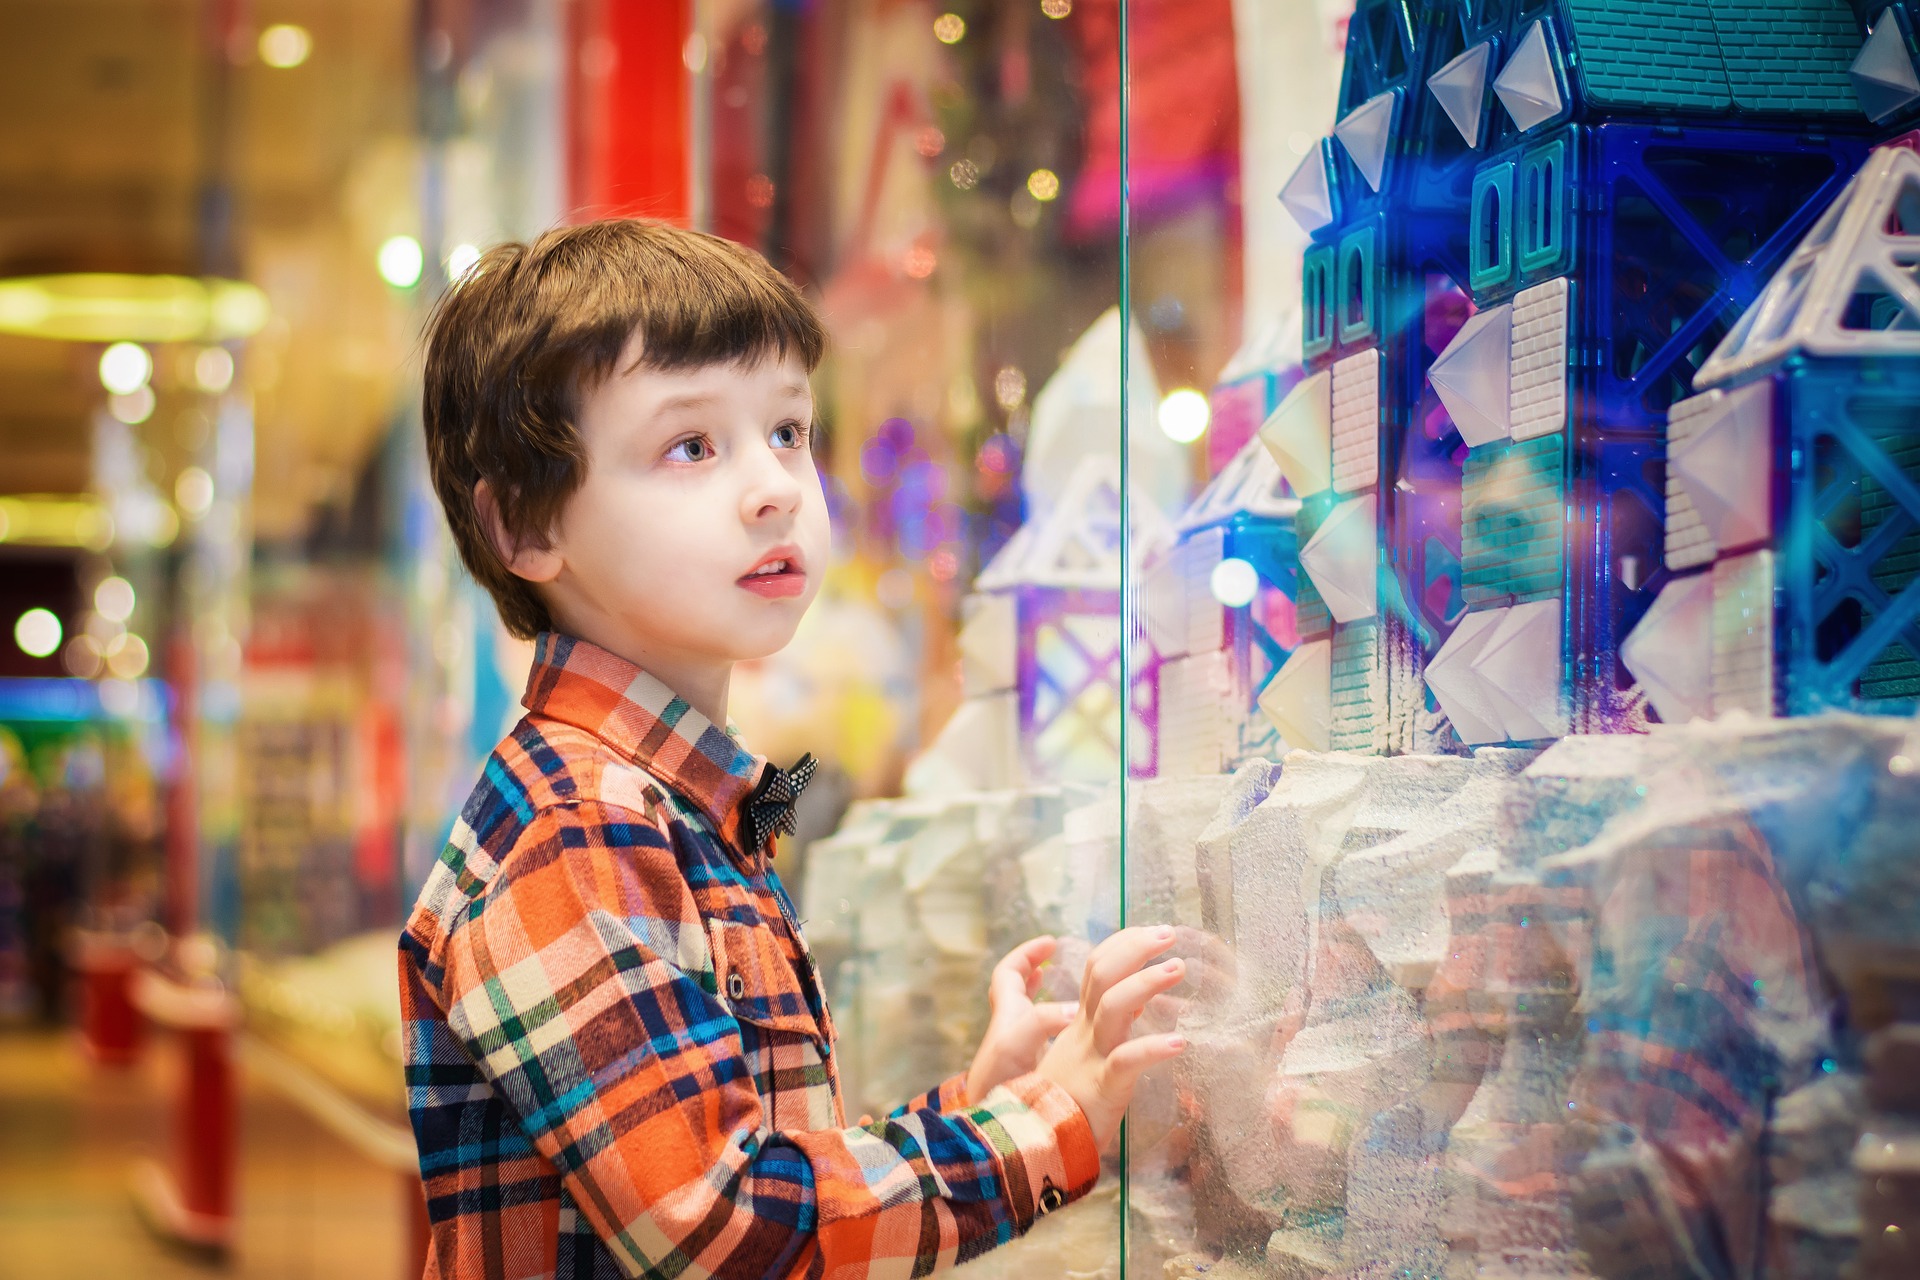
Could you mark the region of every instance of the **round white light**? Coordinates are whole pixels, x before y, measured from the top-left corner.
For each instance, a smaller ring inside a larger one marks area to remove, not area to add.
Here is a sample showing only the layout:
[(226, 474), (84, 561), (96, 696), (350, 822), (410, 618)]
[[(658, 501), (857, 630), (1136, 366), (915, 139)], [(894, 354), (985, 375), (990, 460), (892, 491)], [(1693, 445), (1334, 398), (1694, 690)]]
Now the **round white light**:
[(30, 657), (41, 658), (49, 656), (59, 649), (63, 636), (63, 629), (59, 618), (48, 609), (36, 607), (23, 612), (17, 619), (14, 628), (14, 636), (17, 646)]
[(1164, 433), (1177, 443), (1190, 443), (1200, 438), (1205, 432), (1210, 422), (1210, 407), (1205, 394), (1190, 388), (1182, 388), (1169, 393), (1158, 407), (1158, 422)]
[(206, 347), (196, 355), (194, 370), (196, 383), (203, 392), (216, 395), (224, 392), (231, 386), (235, 367), (232, 355), (224, 347)]
[(115, 623), (124, 623), (132, 614), (136, 601), (134, 588), (126, 579), (116, 576), (110, 576), (99, 583), (94, 592), (94, 603), (96, 611), (104, 618)]
[(277, 24), (266, 27), (260, 34), (258, 48), (263, 62), (276, 69), (288, 69), (299, 66), (307, 60), (312, 50), (312, 37), (304, 27), (291, 24)]
[(214, 486), (211, 476), (202, 468), (190, 466), (182, 470), (175, 482), (175, 499), (178, 506), (189, 515), (196, 518), (204, 516), (211, 507), (214, 497)]
[(1210, 591), (1220, 603), (1230, 608), (1244, 607), (1252, 602), (1258, 590), (1259, 580), (1257, 572), (1250, 562), (1239, 558), (1225, 558), (1217, 565), (1210, 576)]
[(128, 395), (145, 386), (151, 377), (154, 368), (152, 357), (143, 346), (132, 342), (116, 342), (106, 348), (100, 359), (98, 370), (101, 383), (110, 394)]
[(111, 395), (108, 399), (109, 413), (117, 420), (128, 425), (137, 425), (146, 421), (152, 414), (156, 406), (156, 398), (151, 386), (142, 385), (128, 393)]
[(461, 281), (477, 264), (481, 255), (480, 251), (475, 245), (463, 243), (455, 246), (449, 253), (447, 263), (449, 279), (454, 282)]
[(410, 288), (417, 284), (421, 277), (424, 266), (423, 250), (418, 240), (405, 234), (391, 237), (382, 244), (378, 253), (378, 268), (383, 280), (397, 288)]

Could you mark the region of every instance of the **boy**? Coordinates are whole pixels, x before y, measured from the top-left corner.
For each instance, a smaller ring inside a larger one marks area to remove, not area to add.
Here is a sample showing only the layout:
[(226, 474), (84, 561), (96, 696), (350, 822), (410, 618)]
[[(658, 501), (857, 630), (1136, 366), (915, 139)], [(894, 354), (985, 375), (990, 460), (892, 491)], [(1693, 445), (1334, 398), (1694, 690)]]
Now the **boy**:
[(849, 1277), (923, 1275), (1005, 1242), (1092, 1186), (1140, 1071), (1181, 1051), (1177, 1036), (1127, 1036), (1146, 1002), (1180, 981), (1170, 930), (1126, 929), (1093, 951), (1074, 1010), (1032, 1002), (1051, 938), (1026, 943), (994, 970), (990, 1027), (969, 1071), (880, 1121), (847, 1126), (821, 981), (767, 855), (811, 764), (787, 774), (748, 752), (725, 726), (731, 665), (775, 652), (790, 639), (827, 566), (828, 518), (810, 451), (810, 376), (824, 352), (824, 331), (796, 289), (755, 254), (712, 236), (616, 219), (493, 249), (443, 301), (428, 330), (424, 407), (432, 479), (463, 559), (516, 635), (539, 638), (522, 721), (490, 757), (400, 940), (409, 1096), (432, 1227), (428, 1275), (495, 1280), (529, 1277)]

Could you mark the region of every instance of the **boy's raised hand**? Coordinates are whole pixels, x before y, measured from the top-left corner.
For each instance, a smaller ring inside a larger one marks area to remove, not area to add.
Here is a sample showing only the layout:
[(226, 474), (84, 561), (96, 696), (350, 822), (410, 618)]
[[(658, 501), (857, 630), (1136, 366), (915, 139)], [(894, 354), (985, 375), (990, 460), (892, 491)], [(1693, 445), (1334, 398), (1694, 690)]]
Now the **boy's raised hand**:
[(1076, 1007), (1072, 1002), (1035, 1002), (1041, 980), (1041, 967), (1057, 952), (1057, 940), (1049, 935), (1029, 940), (1013, 950), (996, 965), (989, 980), (990, 1022), (968, 1072), (966, 1089), (969, 1099), (980, 1100), (997, 1085), (1034, 1070), (1049, 1040), (1060, 1033), (1073, 1018)]
[(1089, 1122), (1098, 1149), (1104, 1150), (1117, 1133), (1140, 1075), (1148, 1068), (1177, 1056), (1186, 1047), (1184, 1038), (1176, 1034), (1152, 1034), (1131, 1038), (1134, 1022), (1151, 1000), (1175, 987), (1184, 976), (1185, 964), (1177, 959), (1147, 965), (1174, 945), (1177, 936), (1170, 926), (1128, 928), (1110, 936), (1092, 951), (1083, 974), (1079, 1007), (1038, 1062), (1037, 1072), (1061, 1086), (1078, 1104)]

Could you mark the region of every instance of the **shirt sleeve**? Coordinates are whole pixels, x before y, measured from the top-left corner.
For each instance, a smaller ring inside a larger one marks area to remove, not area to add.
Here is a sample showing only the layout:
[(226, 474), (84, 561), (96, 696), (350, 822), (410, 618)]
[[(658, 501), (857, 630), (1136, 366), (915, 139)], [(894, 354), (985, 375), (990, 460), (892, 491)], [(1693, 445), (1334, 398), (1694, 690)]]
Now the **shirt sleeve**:
[[(1085, 1118), (1066, 1092), (1037, 1075), (1022, 1077), (967, 1105), (913, 1105), (870, 1125), (802, 1132), (769, 1129), (737, 1021), (697, 975), (710, 971), (706, 935), (666, 833), (649, 821), (607, 806), (582, 804), (538, 813), (451, 941), (446, 977), (448, 1023), (628, 1276), (733, 1279), (921, 1274), (965, 1261), (1026, 1231), (1038, 1217), (1092, 1189), (1099, 1160)], [(945, 1085), (926, 1101), (963, 1103)]]

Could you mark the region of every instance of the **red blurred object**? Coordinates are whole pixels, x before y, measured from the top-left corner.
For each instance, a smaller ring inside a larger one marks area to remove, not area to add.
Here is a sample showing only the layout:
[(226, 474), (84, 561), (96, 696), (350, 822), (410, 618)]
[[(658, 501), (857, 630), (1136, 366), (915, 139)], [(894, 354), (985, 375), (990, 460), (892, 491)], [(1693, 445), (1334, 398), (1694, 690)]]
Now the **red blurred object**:
[(163, 1237), (195, 1249), (223, 1254), (231, 1246), (234, 1220), (234, 1178), (237, 1159), (237, 1094), (232, 1041), (238, 1021), (238, 1002), (216, 983), (186, 983), (149, 968), (139, 973), (132, 986), (133, 1002), (156, 1025), (177, 1032), (185, 1060), (182, 1089), (175, 1114), (174, 1150), (171, 1168), (146, 1160), (136, 1167), (133, 1188), (136, 1205), (151, 1228)]
[(569, 42), (568, 140), (571, 207), (576, 220), (616, 215), (640, 215), (686, 224), (691, 214), (690, 169), (691, 87), (684, 51), (693, 32), (691, 0), (581, 0), (571, 7)]
[(130, 1065), (138, 1055), (143, 1037), (143, 1022), (132, 1000), (132, 982), (141, 962), (125, 938), (82, 931), (75, 934), (71, 960), (78, 986), (80, 1036), (87, 1055), (98, 1064), (115, 1067)]
[[(1222, 200), (1237, 184), (1239, 173), (1239, 101), (1231, 0), (1130, 0), (1126, 9), (1129, 97), (1127, 140), (1129, 211), (1134, 224), (1159, 220), (1200, 204)], [(1083, 239), (1101, 236), (1118, 225), (1120, 181), (1120, 14), (1118, 0), (1079, 0), (1072, 16), (1087, 107), (1085, 155), (1069, 204), (1071, 229)]]

